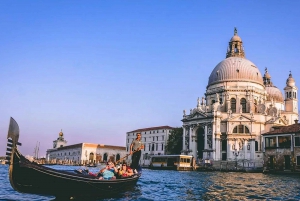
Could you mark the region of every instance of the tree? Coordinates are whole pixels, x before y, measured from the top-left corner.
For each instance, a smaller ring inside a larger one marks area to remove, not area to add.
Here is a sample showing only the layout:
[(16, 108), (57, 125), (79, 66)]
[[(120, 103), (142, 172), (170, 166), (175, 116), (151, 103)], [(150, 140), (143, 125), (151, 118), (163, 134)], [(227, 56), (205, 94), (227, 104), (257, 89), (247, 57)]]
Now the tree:
[(174, 128), (171, 132), (168, 139), (166, 146), (166, 150), (167, 154), (180, 154), (182, 150), (183, 140), (183, 128), (181, 127), (177, 127), (179, 128)]

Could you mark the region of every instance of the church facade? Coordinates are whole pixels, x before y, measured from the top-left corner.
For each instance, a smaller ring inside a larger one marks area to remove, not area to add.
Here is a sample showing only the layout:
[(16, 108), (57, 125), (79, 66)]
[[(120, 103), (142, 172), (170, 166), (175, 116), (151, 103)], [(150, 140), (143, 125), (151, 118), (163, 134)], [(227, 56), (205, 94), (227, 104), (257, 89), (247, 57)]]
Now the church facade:
[(246, 58), (242, 40), (238, 35), (235, 28), (234, 35), (229, 42), (225, 59), (218, 64), (211, 72), (204, 97), (198, 98), (196, 107), (190, 110), (188, 115), (184, 109), (183, 114), (183, 149), (182, 154), (188, 154), (200, 159), (207, 159), (217, 161), (263, 161), (263, 138), (262, 134), (271, 131), (274, 126), (285, 126), (293, 124), (294, 120), (298, 120), (298, 109), (297, 88), (292, 74), (287, 72), (286, 86), (284, 89), (284, 95), (272, 82), (267, 68), (263, 76), (256, 65)]

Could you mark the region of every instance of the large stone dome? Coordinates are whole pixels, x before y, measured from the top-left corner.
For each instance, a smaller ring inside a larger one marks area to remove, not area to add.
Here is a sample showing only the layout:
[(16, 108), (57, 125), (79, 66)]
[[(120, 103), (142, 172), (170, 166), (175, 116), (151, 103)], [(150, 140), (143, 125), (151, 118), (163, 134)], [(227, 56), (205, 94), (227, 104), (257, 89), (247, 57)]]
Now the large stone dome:
[(267, 94), (267, 101), (271, 101), (273, 99), (275, 101), (280, 102), (284, 102), (283, 94), (282, 93), (277, 87), (273, 86), (267, 86), (265, 87)]
[(228, 57), (219, 63), (213, 70), (209, 78), (208, 85), (214, 84), (227, 81), (246, 81), (256, 83), (262, 85), (263, 85), (263, 79), (261, 74), (258, 68), (250, 61), (244, 58), (236, 57)]

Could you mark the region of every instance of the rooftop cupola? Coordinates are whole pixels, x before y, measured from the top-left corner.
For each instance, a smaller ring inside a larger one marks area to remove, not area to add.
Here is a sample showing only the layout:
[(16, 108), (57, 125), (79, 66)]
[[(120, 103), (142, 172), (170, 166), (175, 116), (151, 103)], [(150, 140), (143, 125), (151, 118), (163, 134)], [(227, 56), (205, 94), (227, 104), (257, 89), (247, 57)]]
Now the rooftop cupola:
[(265, 87), (266, 86), (273, 86), (273, 83), (271, 81), (271, 77), (269, 73), (268, 72), (267, 68), (265, 68), (265, 73), (263, 79)]
[(243, 43), (241, 39), (238, 35), (237, 33), (237, 29), (235, 27), (234, 29), (234, 35), (231, 39), (229, 43), (228, 50), (227, 48), (226, 58), (231, 57), (236, 57), (245, 58), (245, 54), (243, 46)]
[(293, 77), (292, 78), (291, 70), (288, 78), (286, 82), (286, 86), (290, 87), (294, 87), (295, 85), (295, 81)]

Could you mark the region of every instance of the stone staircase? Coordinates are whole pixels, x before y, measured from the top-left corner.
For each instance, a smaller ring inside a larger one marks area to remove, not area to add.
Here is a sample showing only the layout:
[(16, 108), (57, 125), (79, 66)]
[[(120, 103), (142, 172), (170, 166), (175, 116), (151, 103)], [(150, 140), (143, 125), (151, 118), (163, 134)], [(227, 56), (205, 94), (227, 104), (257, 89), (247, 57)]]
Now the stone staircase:
[(211, 169), (215, 170), (224, 171), (235, 171), (258, 172), (262, 171), (263, 164), (262, 161), (251, 161), (240, 160), (236, 161), (213, 161), (212, 164)]

